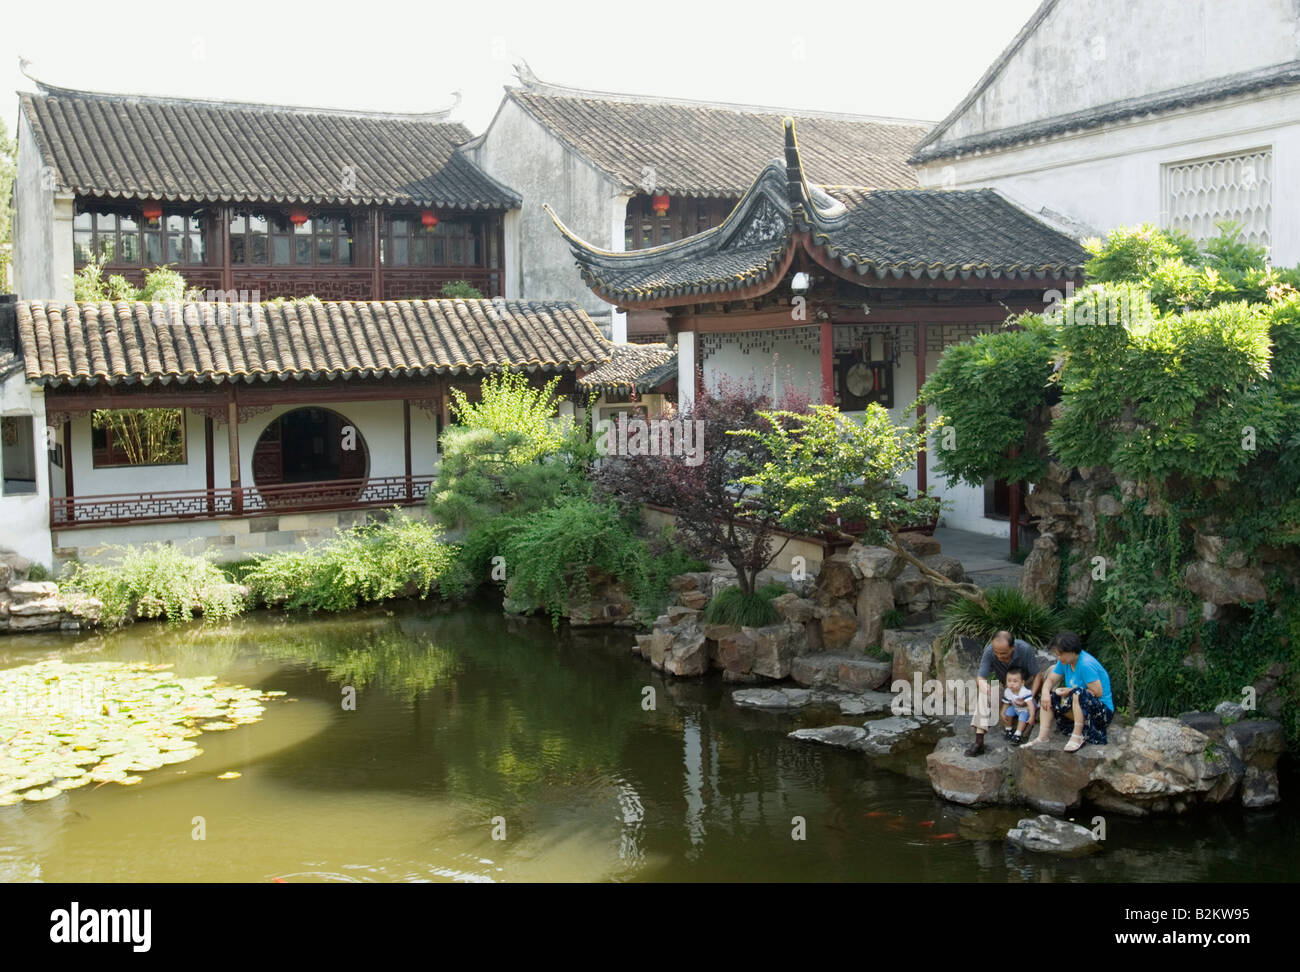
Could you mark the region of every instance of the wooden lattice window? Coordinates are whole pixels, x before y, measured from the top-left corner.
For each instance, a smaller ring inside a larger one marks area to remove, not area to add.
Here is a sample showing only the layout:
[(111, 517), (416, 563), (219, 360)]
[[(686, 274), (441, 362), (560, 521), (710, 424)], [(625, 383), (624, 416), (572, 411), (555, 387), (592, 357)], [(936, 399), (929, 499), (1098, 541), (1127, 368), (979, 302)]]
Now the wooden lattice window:
[[(483, 266), (483, 233), (480, 221), (461, 219), (440, 219), (436, 226), (430, 228), (423, 225), (419, 213), (386, 213), (383, 218), (381, 237), (382, 265), (394, 267), (414, 267)], [(495, 245), (493, 251), (495, 265)]]
[(1218, 235), (1217, 223), (1232, 220), (1244, 226), (1243, 238), (1250, 243), (1268, 246), (1271, 241), (1272, 150), (1266, 148), (1233, 154), (1169, 164), (1164, 167), (1163, 176), (1167, 226), (1187, 233), (1199, 241)]
[(187, 265), (204, 265), (206, 261), (206, 212), (201, 209), (168, 209), (160, 219), (145, 219), (138, 207), (117, 207), (86, 205), (73, 217), (74, 262), (80, 266), (100, 256), (105, 264), (153, 267), (164, 264)]

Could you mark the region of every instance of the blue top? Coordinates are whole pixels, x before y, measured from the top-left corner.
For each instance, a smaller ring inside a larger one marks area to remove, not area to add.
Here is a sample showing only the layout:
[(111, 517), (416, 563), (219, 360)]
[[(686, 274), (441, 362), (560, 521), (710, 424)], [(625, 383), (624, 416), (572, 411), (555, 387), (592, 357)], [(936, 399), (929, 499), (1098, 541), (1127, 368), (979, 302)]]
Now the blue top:
[(1094, 681), (1100, 681), (1102, 689), (1101, 699), (1109, 711), (1114, 712), (1109, 676), (1105, 669), (1097, 659), (1082, 649), (1072, 670), (1059, 660), (1052, 671), (1062, 676), (1067, 687), (1086, 690), (1087, 685)]

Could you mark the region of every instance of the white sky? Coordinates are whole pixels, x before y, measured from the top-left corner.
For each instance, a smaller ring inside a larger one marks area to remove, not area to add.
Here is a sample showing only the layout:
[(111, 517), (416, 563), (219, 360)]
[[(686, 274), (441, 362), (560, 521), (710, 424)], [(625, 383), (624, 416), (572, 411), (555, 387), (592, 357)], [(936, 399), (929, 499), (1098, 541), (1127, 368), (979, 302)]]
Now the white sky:
[[(35, 88), (17, 69), (20, 54), (33, 62), (36, 76), (51, 84), (93, 90), (394, 111), (421, 111), (447, 107), (456, 89), (464, 94), (455, 116), (477, 134), (487, 126), (520, 57), (546, 82), (613, 91), (938, 120), (948, 113), (1027, 20), (1039, 0), (856, 0), (832, 15), (830, 4), (720, 0), (593, 0), (401, 3), (394, 0), (196, 3), (183, 0), (125, 0), (116, 4), (81, 0), (20, 0), (8, 6), (0, 39), (0, 77), (8, 78), (10, 92)], [(17, 99), (9, 93), (0, 104), (11, 134), (16, 128)]]

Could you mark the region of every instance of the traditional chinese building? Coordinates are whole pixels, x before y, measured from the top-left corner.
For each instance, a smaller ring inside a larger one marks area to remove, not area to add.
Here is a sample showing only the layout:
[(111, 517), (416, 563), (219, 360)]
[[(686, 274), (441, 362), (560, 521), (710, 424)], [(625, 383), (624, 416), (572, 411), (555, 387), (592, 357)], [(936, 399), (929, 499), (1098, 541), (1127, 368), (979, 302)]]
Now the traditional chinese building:
[(40, 85), (39, 93), (21, 93), (14, 225), (15, 289), (21, 299), (72, 300), (74, 272), (92, 259), (104, 260), (103, 275), (120, 274), (138, 287), (146, 270), (165, 263), (182, 273), (189, 286), (234, 302), (314, 295), (323, 300), (437, 299), (448, 282), (464, 280), (490, 298), (508, 293), (503, 223), (521, 199), (456, 150), (471, 134), (445, 112), (420, 115), (346, 111), (96, 93)]
[(1300, 8), (1291, 0), (1243, 0), (1189, 5), (1166, 0), (1044, 0), (1012, 41), (953, 111), (918, 144), (913, 158), (921, 184), (951, 188), (994, 187), (1034, 210), (1051, 210), (1071, 219), (1086, 233), (1149, 222), (1202, 239), (1217, 235), (1220, 221), (1236, 221), (1248, 242), (1268, 246), (1275, 266), (1291, 266), (1300, 260), (1300, 221), (1290, 217), (1300, 208), (1300, 103)]
[(550, 202), (583, 239), (608, 252), (643, 250), (690, 237), (723, 223), (771, 155), (771, 135), (786, 114), (793, 114), (810, 155), (811, 177), (821, 183), (893, 188), (916, 186), (916, 178), (906, 159), (929, 128), (930, 122), (816, 111), (790, 112), (770, 108), (579, 89), (543, 82), (520, 64), (518, 86), (509, 87), (487, 131), (462, 147), (487, 173), (518, 190), (524, 197), (518, 218), (517, 253), (510, 260), (520, 268), (517, 296), (576, 300), (617, 341), (661, 342), (667, 334), (666, 314), (659, 308), (628, 307), (626, 316), (595, 298), (576, 273), (565, 244), (555, 236), (541, 203)]
[(576, 377), (609, 362), (612, 348), (581, 309), (567, 302), (446, 301), (220, 304), (0, 302), (0, 410), (3, 426), (0, 544), (42, 563), (94, 558), (104, 545), (168, 541), (215, 549), (220, 560), (238, 559), (256, 551), (299, 546), (382, 506), (421, 507), (439, 461), (438, 440), (454, 386), (474, 397), (484, 374), (505, 369), (527, 372), (539, 383), (560, 375), (560, 393), (574, 394)]
[[(589, 243), (556, 218), (581, 275), (596, 296), (622, 310), (664, 312), (677, 352), (677, 401), (688, 406), (701, 383), (712, 385), (720, 375), (752, 379), (762, 387), (801, 386), (812, 398), (852, 412), (877, 402), (901, 422), (946, 346), (999, 327), (1013, 314), (1044, 310), (1050, 291), (1081, 282), (1086, 253), (1074, 238), (1014, 205), (994, 190), (958, 191), (817, 186), (810, 180), (791, 119), (784, 120), (785, 156), (761, 169), (733, 211), (716, 227), (651, 249), (618, 253)], [(949, 525), (1008, 537), (1013, 485), (990, 482), (982, 489), (933, 482), (923, 450), (906, 485), (952, 501)]]

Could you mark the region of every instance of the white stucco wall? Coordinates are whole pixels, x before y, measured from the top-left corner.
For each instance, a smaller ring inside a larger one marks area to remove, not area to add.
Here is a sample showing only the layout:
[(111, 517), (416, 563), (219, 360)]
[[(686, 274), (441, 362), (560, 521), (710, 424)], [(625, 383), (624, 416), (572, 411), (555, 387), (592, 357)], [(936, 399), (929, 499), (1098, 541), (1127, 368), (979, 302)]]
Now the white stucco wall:
[(1090, 231), (1099, 234), (1117, 226), (1150, 222), (1165, 226), (1167, 219), (1162, 170), (1167, 164), (1264, 148), (1272, 148), (1270, 241), (1272, 261), (1279, 266), (1300, 264), (1300, 222), (1292, 217), (1300, 207), (1300, 91), (1293, 90), (1113, 125), (1098, 131), (1054, 138), (1044, 142), (952, 160), (939, 160), (917, 168), (921, 185), (959, 188), (993, 186), (1033, 212), (1048, 208), (1083, 223)]
[(572, 231), (598, 247), (622, 251), (627, 198), (621, 187), (562, 142), (508, 97), (483, 136), (466, 148), (466, 154), (492, 176), (520, 193), (524, 201), (519, 216), (519, 297), (531, 299), (565, 299), (577, 301), (596, 321), (609, 323), (611, 307), (596, 297), (581, 279), (567, 243), (541, 205), (548, 204)]
[(1283, 63), (1300, 57), (1300, 8), (1294, 0), (1080, 0), (1061, 0), (985, 89), (952, 124), (942, 141), (957, 140), (978, 133), (1003, 129)]
[(51, 174), (44, 170), (37, 143), (25, 115), (20, 113), (18, 127), (18, 169), (14, 185), (13, 252), (13, 283), (19, 299), (68, 300), (73, 299), (73, 238), (72, 233), (73, 197), (55, 193)]
[[(763, 389), (782, 388), (788, 384), (804, 389), (814, 403), (820, 400), (820, 350), (811, 350), (806, 339), (773, 331), (769, 337), (774, 353), (744, 353), (733, 335), (719, 348), (710, 351), (704, 359), (705, 386), (712, 387), (721, 375), (753, 380)], [(984, 488), (949, 482), (935, 470), (935, 456), (929, 455), (927, 465), (928, 493), (950, 503), (950, 508), (942, 515), (945, 526), (996, 537), (1009, 537), (1009, 522), (985, 517)], [(892, 420), (900, 424), (911, 424), (915, 418), (914, 404), (918, 393), (915, 353), (901, 352), (894, 374), (894, 406), (888, 411)], [(917, 484), (915, 467), (910, 467), (900, 480), (914, 492)], [(941, 354), (932, 350), (927, 355), (927, 376), (937, 367)], [(927, 410), (928, 426), (933, 434), (936, 411), (932, 408)], [(715, 335), (707, 335), (700, 340), (711, 340)], [(687, 379), (679, 377), (679, 384)]]
[(36, 492), (31, 494), (4, 495), (3, 479), (0, 479), (0, 548), (10, 549), (31, 560), (48, 567), (52, 565), (51, 537), (49, 527), (50, 476), (45, 446), (46, 436), (44, 396), (38, 387), (27, 384), (21, 374), (16, 374), (0, 384), (0, 415), (32, 417), (36, 456)]
[[(206, 467), (204, 445), (204, 418), (200, 413), (185, 410), (187, 442), (185, 464), (140, 467), (130, 466), (95, 468), (92, 462), (90, 416), (83, 416), (72, 420), (72, 450), (75, 494), (81, 496), (149, 491), (196, 490), (206, 489)], [(323, 400), (310, 405), (336, 411), (355, 425), (366, 445), (369, 456), (369, 477), (405, 475), (402, 406), (400, 401), (331, 403)], [(411, 410), (412, 475), (431, 475), (436, 469), (436, 429), (432, 413), (413, 406)], [(260, 434), (279, 416), (303, 405), (282, 405), (256, 415), (239, 425), (241, 481), (246, 486), (253, 486), (252, 455)], [(228, 433), (225, 424), (214, 425), (214, 476), (217, 489), (230, 486)]]

